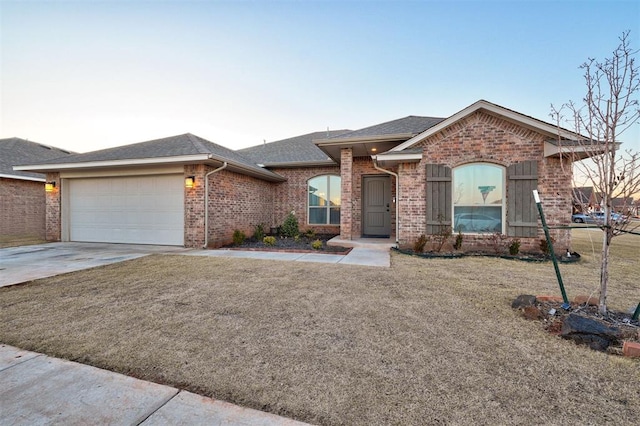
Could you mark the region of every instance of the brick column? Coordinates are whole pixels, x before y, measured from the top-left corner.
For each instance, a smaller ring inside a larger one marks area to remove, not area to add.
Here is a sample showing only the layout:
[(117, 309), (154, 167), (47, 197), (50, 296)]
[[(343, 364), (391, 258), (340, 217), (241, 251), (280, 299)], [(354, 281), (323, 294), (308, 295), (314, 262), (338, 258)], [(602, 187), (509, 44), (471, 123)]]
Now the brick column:
[(352, 240), (353, 203), (353, 178), (352, 174), (353, 160), (352, 148), (343, 148), (341, 151), (341, 162), (340, 166), (341, 180), (341, 196), (340, 239)]
[[(46, 178), (46, 182), (55, 182), (55, 187), (52, 192), (45, 192), (46, 205), (45, 234), (46, 241), (61, 241), (61, 192), (62, 192), (60, 175), (57, 173), (47, 173)], [(42, 189), (44, 192), (44, 184)]]
[(202, 163), (195, 165), (186, 165), (184, 171), (184, 176), (195, 176), (195, 184), (193, 188), (184, 188), (185, 193), (184, 204), (184, 243), (185, 247), (194, 247), (201, 248), (205, 243), (205, 202), (204, 198), (205, 188), (205, 183), (204, 179), (207, 169)]

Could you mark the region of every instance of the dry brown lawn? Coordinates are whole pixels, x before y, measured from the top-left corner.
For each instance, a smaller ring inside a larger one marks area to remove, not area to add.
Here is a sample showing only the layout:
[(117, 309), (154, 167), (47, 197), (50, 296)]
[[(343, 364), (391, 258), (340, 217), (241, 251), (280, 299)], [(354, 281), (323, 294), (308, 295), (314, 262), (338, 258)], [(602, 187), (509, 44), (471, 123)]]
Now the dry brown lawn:
[[(0, 289), (0, 342), (191, 390), (212, 397), (317, 424), (357, 425), (457, 423), (490, 424), (636, 424), (640, 415), (640, 361), (589, 350), (546, 333), (537, 322), (526, 321), (509, 306), (517, 294), (559, 294), (552, 265), (490, 258), (425, 259), (393, 254), (391, 269), (308, 263), (159, 255)], [(640, 301), (640, 237), (627, 236), (616, 239), (610, 294), (610, 307), (626, 311)], [(581, 264), (561, 265), (569, 296), (597, 291), (598, 232), (574, 230), (574, 248), (584, 256)]]
[(39, 244), (46, 243), (46, 241), (35, 237), (29, 237), (1, 236), (0, 234), (0, 248), (4, 248), (20, 246)]

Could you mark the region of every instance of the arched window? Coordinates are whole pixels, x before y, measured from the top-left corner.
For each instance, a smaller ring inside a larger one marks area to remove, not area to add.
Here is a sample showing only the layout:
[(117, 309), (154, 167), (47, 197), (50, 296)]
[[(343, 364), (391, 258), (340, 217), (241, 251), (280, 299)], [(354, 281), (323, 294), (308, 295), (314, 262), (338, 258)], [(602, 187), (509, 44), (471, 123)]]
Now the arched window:
[(333, 175), (325, 175), (312, 178), (308, 182), (308, 223), (319, 225), (340, 225), (341, 188), (341, 177)]
[(504, 233), (505, 171), (503, 167), (486, 163), (474, 163), (458, 167), (453, 170), (453, 232), (472, 233)]

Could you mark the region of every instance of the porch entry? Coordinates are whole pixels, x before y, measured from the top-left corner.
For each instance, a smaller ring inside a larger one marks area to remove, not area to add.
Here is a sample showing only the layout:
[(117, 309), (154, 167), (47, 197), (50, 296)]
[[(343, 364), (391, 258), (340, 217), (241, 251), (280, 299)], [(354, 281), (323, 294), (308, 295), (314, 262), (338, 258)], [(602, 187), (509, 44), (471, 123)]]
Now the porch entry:
[(391, 229), (391, 189), (389, 176), (363, 176), (363, 221), (362, 228), (364, 237), (389, 237)]

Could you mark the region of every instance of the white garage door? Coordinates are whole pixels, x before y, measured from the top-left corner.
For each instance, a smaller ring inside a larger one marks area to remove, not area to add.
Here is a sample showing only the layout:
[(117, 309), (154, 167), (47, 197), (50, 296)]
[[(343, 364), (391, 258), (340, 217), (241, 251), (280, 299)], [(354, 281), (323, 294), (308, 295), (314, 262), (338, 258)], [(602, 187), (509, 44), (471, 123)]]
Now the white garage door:
[(184, 183), (182, 175), (156, 175), (149, 176), (79, 179), (70, 179), (68, 184), (69, 210), (69, 236), (71, 241), (170, 245), (184, 245)]

